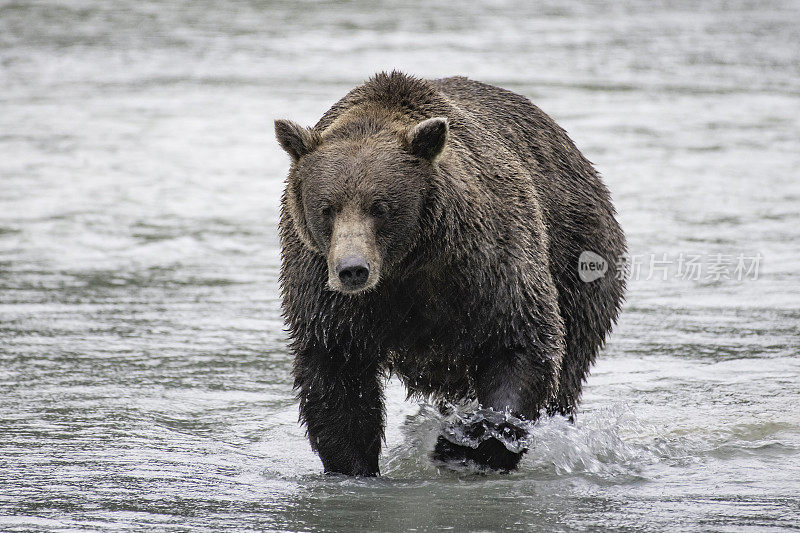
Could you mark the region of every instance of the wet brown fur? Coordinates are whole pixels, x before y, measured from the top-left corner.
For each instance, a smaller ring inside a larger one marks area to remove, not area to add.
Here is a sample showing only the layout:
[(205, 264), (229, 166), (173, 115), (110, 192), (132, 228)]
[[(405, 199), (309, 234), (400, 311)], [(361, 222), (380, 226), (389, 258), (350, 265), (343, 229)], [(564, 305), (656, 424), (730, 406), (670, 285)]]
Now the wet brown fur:
[[(532, 421), (543, 411), (573, 415), (589, 368), (617, 317), (625, 285), (616, 275), (614, 260), (625, 252), (625, 242), (607, 191), (594, 169), (559, 126), (527, 99), (512, 92), (460, 77), (426, 81), (395, 72), (379, 74), (341, 99), (309, 130), (281, 120), (275, 125), (279, 140), (293, 159), (282, 204), (281, 222), (283, 307), (295, 360), (294, 372), (301, 410), (313, 448), (320, 454), (326, 471), (368, 476), (376, 473), (384, 420), (382, 376), (391, 370), (408, 386), (409, 394), (453, 401), (476, 398), (486, 407), (507, 408)], [(377, 285), (354, 295), (330, 290), (328, 256), (333, 222), (324, 220), (327, 206), (334, 221), (339, 209), (356, 210), (374, 234), (373, 252), (382, 259)], [(443, 151), (414, 145), (414, 127), (431, 117), (445, 117), (449, 129)], [(600, 254), (610, 263), (607, 275), (587, 284), (578, 278), (578, 255), (586, 249)], [(388, 216), (370, 216), (375, 201), (390, 204)]]

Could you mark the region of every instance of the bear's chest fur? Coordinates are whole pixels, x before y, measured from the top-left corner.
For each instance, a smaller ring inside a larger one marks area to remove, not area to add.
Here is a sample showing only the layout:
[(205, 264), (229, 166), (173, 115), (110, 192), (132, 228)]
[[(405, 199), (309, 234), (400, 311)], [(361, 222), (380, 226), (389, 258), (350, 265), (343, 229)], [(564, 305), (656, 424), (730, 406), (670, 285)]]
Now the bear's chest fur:
[(394, 300), (401, 303), (396, 325), (387, 341), (389, 348), (389, 367), (408, 386), (410, 394), (435, 397), (439, 399), (473, 397), (470, 367), (473, 361), (470, 331), (466, 327), (467, 311), (454, 300), (444, 297), (441, 293), (434, 296), (427, 288), (427, 283), (414, 283), (401, 288), (403, 296), (395, 296)]

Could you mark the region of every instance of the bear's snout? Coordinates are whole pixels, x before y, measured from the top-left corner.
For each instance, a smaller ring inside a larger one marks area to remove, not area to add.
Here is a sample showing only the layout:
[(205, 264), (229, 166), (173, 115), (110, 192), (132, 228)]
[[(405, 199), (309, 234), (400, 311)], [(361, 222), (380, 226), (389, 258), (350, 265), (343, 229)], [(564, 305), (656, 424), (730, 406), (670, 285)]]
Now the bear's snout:
[(348, 290), (357, 290), (363, 287), (366, 283), (369, 276), (369, 264), (365, 258), (358, 256), (348, 256), (339, 261), (336, 267), (337, 274), (343, 286)]
[(376, 286), (380, 275), (382, 262), (379, 250), (376, 244), (375, 228), (372, 220), (359, 210), (356, 202), (351, 202), (335, 217), (327, 261), (328, 267), (328, 287), (333, 290), (348, 294), (355, 294)]

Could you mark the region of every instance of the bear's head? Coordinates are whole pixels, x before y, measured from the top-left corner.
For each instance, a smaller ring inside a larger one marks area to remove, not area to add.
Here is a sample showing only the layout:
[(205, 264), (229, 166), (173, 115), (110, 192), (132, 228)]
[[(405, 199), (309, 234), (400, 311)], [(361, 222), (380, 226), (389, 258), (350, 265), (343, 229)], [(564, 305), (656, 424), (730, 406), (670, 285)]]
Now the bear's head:
[(332, 290), (353, 294), (373, 288), (405, 258), (419, 238), (438, 159), (447, 141), (448, 123), (446, 118), (436, 117), (413, 124), (394, 121), (382, 122), (379, 127), (363, 117), (320, 133), (287, 120), (276, 120), (275, 125), (277, 139), (292, 161), (285, 194), (286, 207), (299, 237), (306, 246), (327, 258), (328, 285)]

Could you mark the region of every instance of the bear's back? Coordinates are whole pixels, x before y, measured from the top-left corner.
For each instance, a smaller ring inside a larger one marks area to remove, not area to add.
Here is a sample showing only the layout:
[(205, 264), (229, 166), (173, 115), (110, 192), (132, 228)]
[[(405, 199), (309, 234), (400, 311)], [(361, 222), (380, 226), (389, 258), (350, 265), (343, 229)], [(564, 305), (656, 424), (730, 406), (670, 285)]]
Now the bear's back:
[[(464, 112), (470, 115), (492, 135), (492, 142), (501, 142), (508, 151), (519, 157), (529, 172), (541, 206), (549, 234), (552, 266), (556, 271), (560, 270), (559, 265), (573, 267), (577, 264), (578, 255), (584, 250), (608, 251), (621, 254), (625, 245), (613, 235), (622, 235), (614, 217), (615, 213), (608, 190), (591, 164), (580, 152), (563, 129), (527, 98), (511, 91), (462, 77), (451, 77), (431, 81), (441, 92)], [(473, 147), (478, 151), (484, 147)]]

